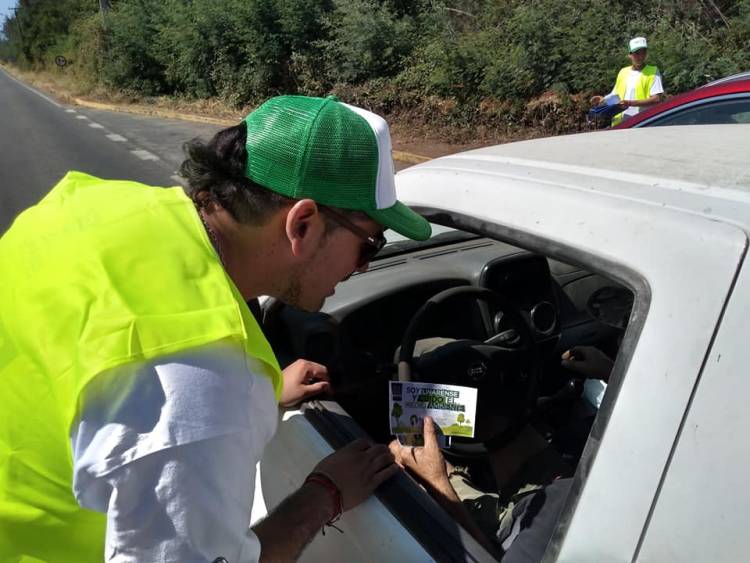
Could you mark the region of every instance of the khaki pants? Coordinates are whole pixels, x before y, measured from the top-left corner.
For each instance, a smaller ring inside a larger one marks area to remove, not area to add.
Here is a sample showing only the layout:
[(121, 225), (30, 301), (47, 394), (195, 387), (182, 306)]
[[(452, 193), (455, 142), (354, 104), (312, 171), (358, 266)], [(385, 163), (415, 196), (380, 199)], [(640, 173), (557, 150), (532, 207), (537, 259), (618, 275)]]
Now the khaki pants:
[(542, 489), (559, 477), (568, 476), (570, 470), (552, 448), (546, 448), (531, 457), (502, 493), (482, 490), (472, 482), (464, 468), (456, 467), (449, 477), (450, 482), (460, 499), (484, 534), (490, 538), (494, 538), (502, 550), (506, 551), (514, 538), (514, 526), (519, 515), (513, 513), (516, 506), (525, 498)]

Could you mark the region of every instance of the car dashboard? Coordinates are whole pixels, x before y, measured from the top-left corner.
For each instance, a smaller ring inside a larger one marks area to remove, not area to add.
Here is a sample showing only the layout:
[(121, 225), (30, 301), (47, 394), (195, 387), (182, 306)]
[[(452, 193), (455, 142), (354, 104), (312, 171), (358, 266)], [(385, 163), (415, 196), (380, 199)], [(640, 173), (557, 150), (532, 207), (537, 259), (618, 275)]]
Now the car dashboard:
[[(389, 437), (383, 414), (387, 409), (387, 381), (396, 374), (396, 353), (410, 320), (428, 299), (443, 290), (460, 286), (476, 286), (496, 291), (520, 311), (531, 327), (547, 375), (545, 383), (551, 393), (565, 379), (560, 375), (559, 354), (570, 345), (593, 344), (606, 348), (614, 339), (613, 330), (595, 321), (586, 310), (586, 303), (592, 293), (610, 283), (602, 277), (495, 240), (477, 237), (470, 240), (376, 259), (366, 272), (356, 274), (340, 284), (319, 313), (308, 313), (277, 303), (266, 309), (264, 328), (283, 367), (300, 357), (328, 366), (335, 399), (377, 440), (386, 441)], [(437, 337), (483, 341), (507, 329), (502, 313), (482, 301), (458, 300), (444, 303), (419, 338)]]

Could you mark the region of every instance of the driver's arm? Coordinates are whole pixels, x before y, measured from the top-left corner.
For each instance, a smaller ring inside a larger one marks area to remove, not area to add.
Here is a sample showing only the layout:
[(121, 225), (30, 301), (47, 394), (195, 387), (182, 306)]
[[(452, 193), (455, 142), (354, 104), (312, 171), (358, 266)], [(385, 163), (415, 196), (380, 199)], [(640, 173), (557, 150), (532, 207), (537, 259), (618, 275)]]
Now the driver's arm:
[(465, 529), (486, 549), (493, 554), (497, 554), (497, 549), (477, 525), (451, 485), (448, 474), (447, 465), (438, 445), (434, 423), (430, 417), (424, 417), (424, 447), (402, 446), (396, 439), (390, 443), (389, 447), (395, 458), (397, 464), (411, 471), (425, 486), (432, 497)]
[(563, 367), (579, 373), (589, 378), (599, 379), (607, 382), (613, 368), (614, 362), (600, 350), (593, 346), (576, 346), (562, 353), (561, 364)]

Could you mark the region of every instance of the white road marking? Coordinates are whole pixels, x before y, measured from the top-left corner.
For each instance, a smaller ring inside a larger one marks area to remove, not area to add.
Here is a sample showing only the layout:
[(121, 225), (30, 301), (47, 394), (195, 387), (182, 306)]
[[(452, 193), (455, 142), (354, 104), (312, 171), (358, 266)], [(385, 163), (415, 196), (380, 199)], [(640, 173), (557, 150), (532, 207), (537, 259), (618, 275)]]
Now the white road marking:
[(140, 149), (137, 149), (130, 152), (142, 160), (160, 160), (160, 158), (153, 154), (148, 151)]
[(8, 72), (3, 71), (4, 74), (24, 88), (28, 90), (41, 97), (50, 103), (57, 107), (62, 108), (62, 106), (47, 96), (36, 90), (28, 86), (22, 82), (12, 76)]
[[(55, 106), (62, 109), (64, 107), (47, 96), (23, 83), (4, 71), (0, 70), (4, 74), (24, 88), (39, 96)], [(130, 152), (142, 160), (161, 160), (158, 156), (145, 150), (137, 149)], [(113, 133), (105, 136), (115, 142), (125, 142), (128, 140), (124, 137)], [(98, 129), (104, 129), (103, 125), (93, 122), (88, 126)], [(174, 175), (170, 178), (179, 183), (183, 181), (179, 176)], [(77, 114), (76, 119), (85, 120), (90, 119), (86, 116)], [(67, 113), (76, 114), (76, 110), (68, 108), (64, 110)]]

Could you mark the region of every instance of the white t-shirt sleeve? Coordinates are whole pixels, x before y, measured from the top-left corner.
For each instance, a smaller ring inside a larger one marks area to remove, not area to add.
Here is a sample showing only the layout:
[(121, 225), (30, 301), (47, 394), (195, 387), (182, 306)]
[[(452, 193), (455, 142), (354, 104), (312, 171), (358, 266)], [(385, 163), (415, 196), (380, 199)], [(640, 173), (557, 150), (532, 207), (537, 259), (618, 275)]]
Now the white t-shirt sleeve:
[(259, 560), (260, 542), (249, 528), (254, 490), (256, 464), (277, 425), (277, 407), (271, 383), (258, 366), (248, 364), (240, 344), (222, 342), (145, 363), (120, 367), (96, 377), (85, 390), (78, 422), (71, 430), (74, 464), (73, 491), (82, 507), (107, 513), (106, 560), (120, 563), (142, 561), (206, 562), (221, 556), (232, 562)]
[(653, 96), (655, 95), (664, 93), (662, 81), (662, 77), (660, 72), (657, 72), (649, 92), (649, 96)]

